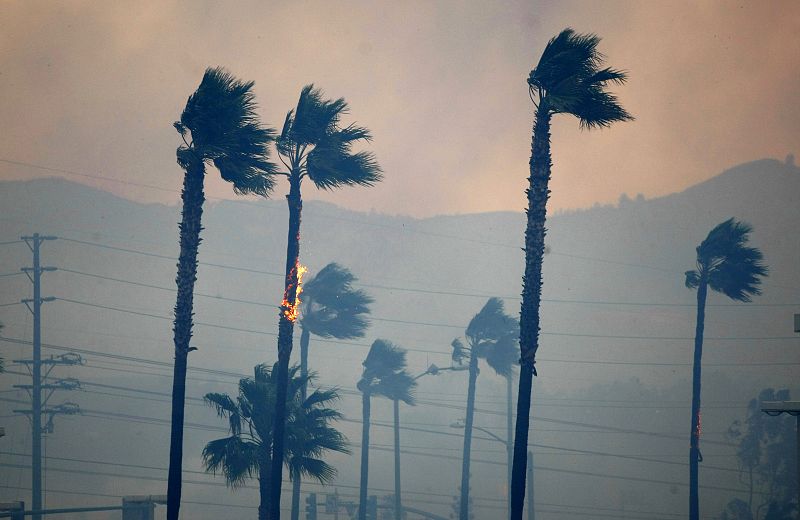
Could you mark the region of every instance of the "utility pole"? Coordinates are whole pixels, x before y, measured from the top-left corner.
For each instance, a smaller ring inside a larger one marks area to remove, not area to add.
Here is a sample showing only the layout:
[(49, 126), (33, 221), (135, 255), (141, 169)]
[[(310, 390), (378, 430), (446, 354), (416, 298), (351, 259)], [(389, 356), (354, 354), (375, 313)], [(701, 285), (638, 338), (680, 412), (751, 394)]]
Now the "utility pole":
[[(79, 408), (73, 402), (47, 408), (47, 402), (54, 392), (59, 389), (70, 390), (79, 388), (80, 384), (77, 380), (71, 379), (60, 380), (53, 383), (44, 383), (55, 365), (67, 365), (82, 364), (81, 358), (75, 354), (68, 354), (43, 360), (41, 356), (41, 309), (42, 303), (53, 301), (54, 297), (41, 297), (41, 273), (51, 271), (56, 271), (56, 267), (42, 267), (40, 263), (40, 246), (44, 241), (55, 240), (55, 236), (44, 236), (34, 233), (33, 235), (20, 237), (26, 243), (33, 253), (33, 266), (21, 268), (33, 283), (33, 298), (21, 300), (33, 315), (33, 359), (14, 360), (14, 362), (25, 365), (32, 376), (32, 385), (15, 385), (15, 387), (27, 390), (30, 396), (32, 406), (30, 410), (13, 410), (17, 413), (28, 415), (31, 421), (32, 433), (32, 460), (31, 464), (32, 474), (32, 509), (39, 512), (42, 508), (42, 434), (53, 432), (53, 419), (55, 415), (79, 413)], [(41, 514), (33, 514), (33, 520), (41, 520)], [(48, 417), (46, 424), (42, 425), (43, 414)], [(47, 366), (46, 373), (42, 374), (43, 365)], [(43, 400), (43, 389), (47, 394)]]
[(527, 516), (528, 520), (535, 520), (535, 510), (534, 487), (534, 465), (533, 452), (528, 450), (527, 465), (527, 479), (528, 511)]

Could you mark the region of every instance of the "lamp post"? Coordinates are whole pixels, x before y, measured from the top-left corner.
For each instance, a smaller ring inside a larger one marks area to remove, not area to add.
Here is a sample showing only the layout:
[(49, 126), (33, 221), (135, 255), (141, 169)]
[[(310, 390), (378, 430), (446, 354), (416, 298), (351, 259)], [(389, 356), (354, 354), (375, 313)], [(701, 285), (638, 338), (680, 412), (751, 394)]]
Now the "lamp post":
[[(473, 425), (473, 429), (478, 430), (490, 436), (492, 439), (501, 443), (505, 446), (507, 455), (507, 489), (510, 490), (512, 465), (511, 462), (513, 454), (513, 444), (504, 439), (487, 429)], [(463, 420), (460, 419), (450, 425), (451, 428), (464, 429), (465, 425)], [(508, 501), (507, 505), (508, 509), (508, 516), (510, 516), (510, 493), (508, 493)]]
[(765, 401), (761, 403), (761, 410), (768, 415), (773, 416), (778, 416), (785, 413), (796, 417), (797, 424), (796, 429), (796, 456), (798, 484), (797, 492), (798, 508), (800, 508), (800, 401)]

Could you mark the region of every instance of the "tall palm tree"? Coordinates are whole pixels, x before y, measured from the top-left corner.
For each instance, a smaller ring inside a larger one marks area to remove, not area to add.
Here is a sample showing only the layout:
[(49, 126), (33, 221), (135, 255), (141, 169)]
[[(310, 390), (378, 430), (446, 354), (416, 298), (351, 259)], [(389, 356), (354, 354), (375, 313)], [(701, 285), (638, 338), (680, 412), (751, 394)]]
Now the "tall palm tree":
[(395, 486), (396, 490), (395, 505), (396, 515), (400, 512), (402, 507), (399, 503), (399, 401), (414, 404), (413, 391), (417, 382), (406, 372), (406, 351), (386, 340), (378, 339), (373, 342), (363, 363), (364, 369), (357, 386), (362, 393), (362, 426), (361, 469), (359, 495), (358, 520), (366, 520), (369, 456), (369, 433), (372, 396), (383, 396), (395, 402)]
[[(267, 520), (269, 511), (269, 483), (272, 460), (274, 405), (277, 384), (275, 368), (270, 369), (265, 365), (257, 365), (253, 378), (240, 379), (238, 396), (234, 398), (226, 394), (210, 393), (205, 396), (206, 403), (215, 408), (219, 416), (228, 420), (229, 436), (209, 442), (202, 452), (206, 471), (221, 472), (230, 486), (234, 488), (240, 487), (251, 477), (259, 481), (260, 502), (258, 512), (259, 520)], [(301, 390), (311, 376), (299, 376), (299, 367), (291, 367), (288, 389), (286, 437), (284, 448), (286, 453), (285, 464), (293, 481), (305, 476), (323, 483), (331, 482), (337, 471), (321, 458), (328, 451), (349, 453), (346, 438), (330, 424), (340, 418), (342, 414), (329, 406), (340, 397), (335, 390), (317, 390), (303, 399)]]
[(204, 180), (207, 163), (213, 163), (223, 179), (233, 184), (234, 191), (239, 194), (255, 194), (266, 196), (272, 190), (275, 167), (269, 160), (268, 145), (274, 138), (274, 131), (261, 126), (255, 111), (256, 107), (252, 90), (253, 82), (242, 82), (220, 68), (208, 68), (205, 73), (199, 87), (189, 98), (179, 120), (173, 124), (184, 142), (177, 150), (177, 162), (184, 171), (182, 219), (180, 225), (180, 253), (176, 278), (177, 296), (174, 311), (174, 337), (175, 359), (173, 381), (167, 512), (167, 520), (178, 520), (181, 491), (185, 388), (188, 352), (196, 349), (190, 346), (193, 323), (193, 292), (197, 269), (197, 257), (200, 240), (202, 208), (204, 201)]
[[(303, 303), (299, 324), (301, 329), (300, 348), (300, 364), (301, 376), (308, 375), (308, 352), (311, 334), (325, 338), (352, 339), (363, 337), (369, 323), (366, 316), (370, 313), (369, 305), (374, 300), (362, 291), (353, 288), (352, 283), (357, 280), (348, 269), (336, 263), (329, 263), (312, 278), (303, 284)], [(291, 520), (299, 520), (301, 479), (293, 479), (292, 495)], [(304, 384), (301, 395), (306, 396), (307, 389)]]
[(615, 122), (633, 119), (606, 89), (610, 83), (623, 84), (627, 78), (624, 72), (608, 68), (602, 68), (603, 56), (596, 48), (600, 40), (597, 36), (576, 34), (572, 29), (566, 29), (548, 42), (537, 65), (530, 73), (528, 79), (529, 92), (536, 108), (532, 140), (525, 240), (525, 266), (520, 317), (520, 343), (521, 353), (512, 477), (512, 520), (521, 520), (524, 505), (527, 447), (532, 379), (535, 374), (535, 359), (539, 337), (541, 295), (546, 213), (546, 204), (549, 197), (548, 185), (551, 173), (550, 124), (553, 115), (563, 113), (577, 117), (582, 128), (590, 129), (609, 126)]
[[(302, 207), (301, 186), (303, 179), (308, 178), (317, 188), (327, 190), (347, 186), (372, 186), (382, 178), (381, 170), (372, 153), (364, 151), (353, 152), (353, 145), (359, 142), (372, 140), (368, 129), (352, 124), (342, 127), (341, 118), (347, 111), (348, 107), (344, 99), (324, 100), (320, 90), (308, 85), (302, 89), (296, 109), (288, 112), (281, 132), (276, 141), (278, 155), (287, 170), (278, 172), (287, 177), (290, 186), (287, 198), (289, 217), (284, 295), (279, 316), (278, 349), (278, 397), (276, 401), (273, 459), (281, 463), (283, 455), (282, 443), (285, 420), (285, 398), (288, 369), (292, 348), (294, 324), (298, 311), (297, 307), (298, 279), (300, 274), (299, 253), (300, 224)], [(273, 464), (270, 519), (280, 519), (280, 505), (282, 464)]]
[(751, 301), (751, 296), (760, 294), (760, 283), (769, 271), (763, 261), (763, 255), (759, 249), (747, 245), (752, 228), (749, 224), (731, 218), (714, 227), (703, 242), (696, 248), (696, 269), (685, 272), (685, 284), (687, 288), (697, 289), (697, 308), (694, 347), (692, 398), (689, 460), (690, 472), (690, 491), (689, 504), (690, 520), (699, 520), (699, 463), (702, 459), (699, 447), (701, 431), (700, 401), (701, 391), (701, 367), (706, 301), (708, 288), (721, 293), (735, 301), (746, 302)]
[(479, 374), (479, 359), (484, 358), (499, 376), (510, 377), (515, 359), (516, 344), (515, 337), (518, 333), (518, 321), (505, 313), (503, 302), (498, 298), (490, 298), (481, 310), (471, 319), (465, 332), (467, 343), (466, 347), (457, 337), (452, 343), (454, 363), (469, 362), (469, 377), (462, 461), (461, 492), (459, 515), (459, 520), (469, 520), (470, 463), (472, 435), (477, 378)]

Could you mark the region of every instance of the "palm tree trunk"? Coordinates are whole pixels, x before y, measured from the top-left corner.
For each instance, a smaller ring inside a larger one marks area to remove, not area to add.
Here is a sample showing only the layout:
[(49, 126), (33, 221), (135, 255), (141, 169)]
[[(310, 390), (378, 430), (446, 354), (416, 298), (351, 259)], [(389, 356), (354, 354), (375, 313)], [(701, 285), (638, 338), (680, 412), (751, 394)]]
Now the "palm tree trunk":
[(181, 496), (182, 474), (182, 458), (186, 377), (193, 323), (193, 292), (197, 269), (197, 257), (200, 241), (202, 210), (204, 199), (203, 183), (204, 179), (204, 164), (199, 160), (190, 164), (185, 173), (182, 194), (182, 220), (179, 226), (180, 234), (180, 252), (176, 279), (177, 295), (174, 311), (175, 317), (173, 326), (175, 355), (173, 379), (170, 446), (168, 478), (167, 520), (178, 520)]
[(532, 381), (535, 371), (535, 356), (538, 348), (542, 278), (546, 214), (546, 204), (549, 197), (549, 184), (551, 168), (550, 145), (550, 123), (551, 115), (544, 99), (540, 103), (534, 122), (528, 194), (527, 224), (525, 235), (525, 263), (520, 320), (520, 332), (521, 366), (519, 379), (511, 491), (511, 520), (522, 520), (524, 505), (528, 437)]
[(469, 498), (470, 464), (471, 441), (473, 425), (476, 384), (478, 373), (478, 359), (474, 344), (470, 356), (468, 389), (462, 461), (462, 469), (460, 495), (459, 520), (469, 520)]
[(690, 520), (699, 520), (699, 470), (700, 452), (699, 445), (701, 430), (700, 403), (701, 391), (701, 367), (706, 299), (707, 295), (707, 281), (705, 273), (701, 273), (701, 278), (697, 292), (697, 311), (693, 367), (692, 406), (691, 415), (690, 446), (689, 466), (690, 470), (690, 490), (689, 504)]
[(506, 517), (510, 518), (511, 498), (511, 472), (513, 461), (513, 372), (506, 377), (507, 403), (507, 407), (506, 411), (507, 415), (507, 434), (506, 441), (507, 463), (507, 506)]
[(395, 511), (394, 515), (396, 520), (401, 520), (402, 514), (401, 491), (400, 451), (400, 430), (399, 407), (399, 400), (393, 400), (394, 410), (394, 452), (395, 466), (394, 470), (395, 474), (395, 502), (394, 506)]
[(303, 401), (305, 401), (307, 394), (307, 384), (306, 380), (308, 375), (308, 352), (310, 340), (310, 333), (306, 328), (301, 325), (300, 352), (300, 375), (304, 382), (301, 389), (301, 396)]
[(270, 469), (268, 461), (262, 460), (259, 465), (259, 495), (258, 520), (268, 520), (269, 516), (270, 484), (269, 486), (270, 473)]
[[(280, 312), (279, 324), (276, 399), (273, 433), (273, 444), (271, 474), (270, 513), (270, 520), (279, 520), (283, 462), (284, 458), (284, 441), (286, 413), (286, 404), (288, 385), (288, 369), (292, 348), (294, 321), (289, 319), (282, 308)], [(299, 257), (299, 236), (302, 206), (299, 174), (290, 176), (290, 191), (287, 197), (289, 212), (289, 227), (288, 231), (284, 297), (289, 304), (294, 305), (296, 301), (297, 282), (298, 276), (297, 270)]]
[(299, 520), (300, 503), (301, 481), (301, 477), (299, 472), (293, 475), (292, 485), (291, 508), (291, 520)]
[[(300, 353), (300, 370), (303, 381), (301, 389), (301, 398), (304, 402), (307, 397), (308, 357), (308, 350), (310, 339), (310, 332), (305, 328), (301, 326)], [(299, 515), (300, 499), (302, 480), (301, 475), (297, 474), (292, 482), (292, 499), (291, 520), (299, 520)]]
[(362, 432), (361, 455), (359, 498), (358, 516), (358, 520), (366, 520), (367, 497), (368, 479), (369, 455), (369, 436), (370, 414), (370, 395), (367, 391), (362, 394)]

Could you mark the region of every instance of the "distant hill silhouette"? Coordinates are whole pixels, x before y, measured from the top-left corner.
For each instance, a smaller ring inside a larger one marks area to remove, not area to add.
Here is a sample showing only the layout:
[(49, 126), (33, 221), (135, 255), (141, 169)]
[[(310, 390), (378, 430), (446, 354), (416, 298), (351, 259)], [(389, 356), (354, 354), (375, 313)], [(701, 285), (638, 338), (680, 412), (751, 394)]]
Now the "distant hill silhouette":
[[(677, 404), (659, 413), (635, 416), (642, 429), (673, 431), (688, 429), (689, 417), (679, 406), (689, 395), (691, 340), (694, 324), (694, 293), (683, 287), (683, 272), (694, 266), (694, 249), (714, 225), (733, 215), (754, 225), (753, 243), (762, 249), (771, 272), (757, 306), (714, 306), (730, 302), (711, 295), (706, 330), (704, 400), (744, 403), (762, 387), (797, 387), (796, 368), (715, 365), (800, 359), (790, 319), (800, 306), (762, 306), (768, 304), (800, 303), (800, 240), (796, 237), (800, 220), (800, 169), (789, 162), (765, 159), (736, 166), (685, 191), (654, 199), (621, 198), (621, 204), (556, 214), (549, 218), (544, 279), (543, 330), (533, 415), (621, 424), (620, 409), (555, 408), (552, 399), (603, 384), (604, 397), (623, 387), (629, 400), (639, 386), (658, 387)], [(79, 402), (89, 413), (82, 418), (57, 419), (53, 447), (71, 442), (85, 458), (115, 439), (145, 453), (137, 463), (164, 465), (167, 431), (162, 426), (97, 418), (92, 409), (168, 418), (168, 405), (152, 394), (132, 401), (119, 386), (170, 392), (171, 326), (179, 206), (144, 205), (62, 179), (0, 183), (0, 242), (38, 231), (62, 238), (42, 247), (42, 263), (61, 269), (44, 275), (43, 293), (63, 300), (45, 304), (43, 342), (149, 360), (162, 366), (87, 355), (87, 366), (62, 369), (56, 372), (112, 387), (85, 387), (87, 392), (53, 397)], [(378, 336), (408, 347), (411, 371), (420, 373), (431, 363), (448, 366), (451, 342), (490, 295), (505, 297), (508, 310), (517, 313), (523, 265), (522, 236), (525, 219), (520, 211), (415, 218), (349, 211), (328, 203), (309, 201), (304, 206), (301, 260), (314, 272), (333, 260), (349, 267), (375, 300), (372, 326), (364, 340), (345, 343), (312, 339), (310, 368), (320, 372), (320, 383), (341, 386), (345, 415), (358, 418), (358, 400), (352, 396), (368, 344)], [(189, 365), (250, 375), (254, 363), (275, 361), (277, 315), (285, 250), (287, 212), (281, 195), (274, 200), (210, 202), (206, 208), (196, 304), (195, 351)], [(422, 380), (420, 399), (441, 399), (449, 406), (460, 406), (466, 380), (456, 373)], [(5, 336), (30, 340), (30, 316), (22, 305), (0, 308)], [(229, 391), (235, 379), (201, 372), (190, 373), (189, 397), (198, 397), (208, 391)], [(481, 380), (477, 398), (482, 409), (503, 409), (504, 382), (488, 372)], [(405, 412), (409, 421), (449, 424), (459, 418), (460, 409), (420, 407)], [(1, 304), (29, 297), (31, 285), (23, 275), (1, 278)], [(30, 251), (20, 244), (0, 248), (1, 274), (30, 264)], [(704, 430), (722, 432), (740, 409), (710, 407), (704, 411)], [(187, 469), (199, 469), (199, 448), (214, 432), (191, 430), (187, 434)], [(190, 401), (186, 421), (216, 424), (211, 412)], [(0, 349), (7, 360), (29, 355), (29, 347), (0, 342)], [(341, 458), (344, 482), (355, 483), (355, 459)], [(0, 376), (0, 391), (24, 381), (23, 376)], [(410, 482), (426, 481), (425, 468), (408, 469)], [(21, 434), (27, 426), (21, 420), (7, 426), (8, 437)], [(479, 412), (480, 423), (502, 425), (503, 418)], [(164, 493), (158, 483), (136, 489), (136, 494)], [(623, 451), (607, 435), (598, 448)], [(359, 426), (347, 422), (343, 427), (357, 443)], [(477, 465), (476, 473), (496, 470), (500, 480), (504, 469)], [(390, 481), (378, 473), (376, 485), (390, 488)], [(787, 337), (791, 339), (714, 340), (736, 338)], [(378, 406), (376, 421), (390, 419)], [(376, 443), (390, 441), (379, 428)], [(200, 489), (190, 488), (189, 496), (199, 497)]]

